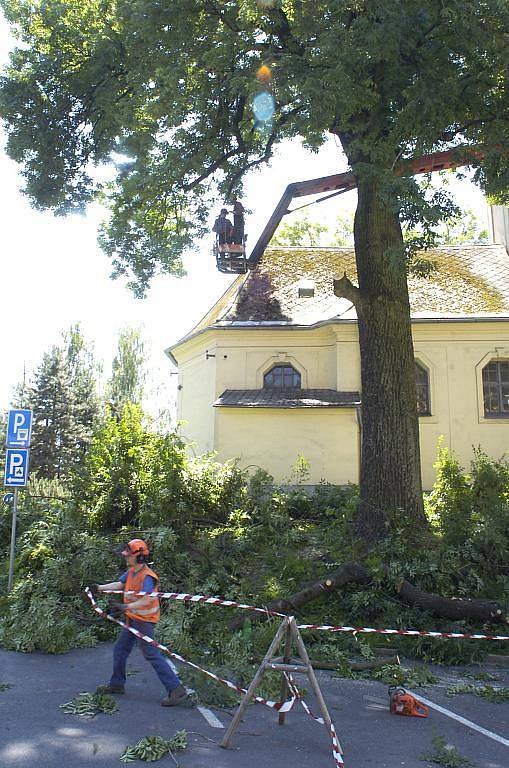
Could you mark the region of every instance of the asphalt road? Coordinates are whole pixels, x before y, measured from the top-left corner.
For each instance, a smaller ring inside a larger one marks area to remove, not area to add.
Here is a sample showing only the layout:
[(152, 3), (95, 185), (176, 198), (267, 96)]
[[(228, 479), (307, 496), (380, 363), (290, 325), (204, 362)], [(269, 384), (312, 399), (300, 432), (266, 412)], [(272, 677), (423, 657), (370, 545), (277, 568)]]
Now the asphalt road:
[[(131, 656), (127, 695), (118, 698), (119, 712), (87, 719), (63, 713), (59, 705), (109, 679), (112, 645), (104, 644), (92, 649), (81, 649), (59, 656), (0, 651), (0, 683), (10, 683), (12, 687), (0, 692), (0, 768), (120, 768), (119, 756), (126, 746), (147, 735), (160, 735), (169, 739), (177, 730), (186, 729), (189, 734), (189, 747), (175, 756), (181, 768), (325, 768), (334, 766), (330, 741), (325, 729), (306, 716), (300, 707), (288, 715), (285, 726), (277, 726), (277, 714), (260, 705), (251, 705), (229, 751), (219, 746), (233, 711), (213, 710), (164, 709), (158, 705), (163, 692), (155, 675), (136, 649)], [(423, 696), (446, 709), (449, 715), (432, 709), (427, 719), (397, 717), (389, 714), (387, 687), (379, 682), (335, 679), (327, 673), (319, 673), (320, 683), (343, 748), (346, 768), (427, 768), (433, 764), (420, 758), (431, 751), (433, 734), (440, 734), (477, 768), (509, 768), (509, 703), (497, 704), (469, 695), (447, 698), (445, 689), (467, 670), (438, 669), (441, 683), (418, 690)], [(463, 717), (492, 734), (486, 735), (452, 718), (450, 713)], [(509, 670), (496, 669), (499, 679), (494, 685), (509, 685)], [(174, 763), (168, 756), (159, 764), (173, 767)], [(507, 745), (496, 740), (496, 736), (506, 740)], [(316, 710), (316, 704), (310, 699), (311, 708)]]

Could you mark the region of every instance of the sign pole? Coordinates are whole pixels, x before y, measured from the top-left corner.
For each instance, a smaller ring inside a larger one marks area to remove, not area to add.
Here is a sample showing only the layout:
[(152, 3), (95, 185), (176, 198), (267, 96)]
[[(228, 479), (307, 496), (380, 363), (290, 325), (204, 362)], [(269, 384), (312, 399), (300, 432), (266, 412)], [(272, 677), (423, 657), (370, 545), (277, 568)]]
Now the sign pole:
[(16, 529), (17, 507), (18, 490), (16, 487), (13, 492), (12, 523), (11, 533), (10, 556), (9, 564), (8, 585), (7, 591), (10, 593), (12, 585), (14, 568), (15, 548)]
[(26, 486), (28, 481), (29, 459), (32, 424), (32, 411), (25, 409), (13, 409), (8, 411), (7, 425), (5, 467), (4, 482), (5, 486), (13, 489), (12, 525), (11, 532), (10, 554), (7, 592), (11, 592), (14, 570), (18, 489)]

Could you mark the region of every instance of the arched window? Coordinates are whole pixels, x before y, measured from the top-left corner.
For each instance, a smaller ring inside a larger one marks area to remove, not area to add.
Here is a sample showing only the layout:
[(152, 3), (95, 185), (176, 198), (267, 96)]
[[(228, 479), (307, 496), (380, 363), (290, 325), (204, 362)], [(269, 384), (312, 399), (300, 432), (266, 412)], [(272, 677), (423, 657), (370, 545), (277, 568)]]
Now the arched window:
[(417, 407), (417, 412), (419, 416), (427, 416), (431, 415), (430, 398), (429, 375), (427, 370), (415, 360), (416, 389)]
[(292, 365), (276, 365), (267, 372), (264, 376), (263, 384), (264, 388), (301, 388), (301, 375)]
[(484, 416), (487, 418), (509, 418), (509, 360), (503, 361), (493, 361), (484, 367), (482, 371), (483, 392), (484, 406)]

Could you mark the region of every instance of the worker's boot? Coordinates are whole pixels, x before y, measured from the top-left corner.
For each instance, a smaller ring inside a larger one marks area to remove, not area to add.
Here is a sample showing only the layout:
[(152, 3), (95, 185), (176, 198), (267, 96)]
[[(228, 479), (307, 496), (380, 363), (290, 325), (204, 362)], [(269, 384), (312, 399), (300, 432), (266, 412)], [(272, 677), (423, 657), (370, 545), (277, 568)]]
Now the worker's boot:
[(96, 688), (96, 694), (124, 694), (125, 690), (124, 686), (120, 686), (108, 684), (104, 684), (106, 685), (101, 685)]
[(187, 692), (183, 685), (179, 684), (176, 688), (169, 692), (168, 696), (161, 701), (161, 706), (168, 707), (175, 706), (194, 707), (194, 702), (191, 696)]

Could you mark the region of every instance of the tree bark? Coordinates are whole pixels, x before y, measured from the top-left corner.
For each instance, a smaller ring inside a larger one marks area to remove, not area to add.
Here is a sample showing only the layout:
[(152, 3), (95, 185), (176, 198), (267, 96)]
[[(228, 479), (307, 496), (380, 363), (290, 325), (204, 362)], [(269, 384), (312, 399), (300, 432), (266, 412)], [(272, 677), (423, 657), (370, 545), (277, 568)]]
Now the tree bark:
[(448, 618), (452, 620), (473, 619), (492, 622), (504, 620), (508, 622), (508, 617), (504, 617), (502, 607), (495, 601), (484, 599), (456, 599), (446, 598), (436, 594), (427, 592), (414, 586), (404, 579), (397, 587), (398, 595), (402, 600), (425, 610), (431, 611), (442, 617)]
[(368, 545), (385, 536), (388, 530), (387, 511), (398, 512), (411, 523), (416, 533), (427, 528), (422, 496), (418, 421), (416, 399), (415, 370), (405, 258), (402, 234), (398, 216), (384, 199), (375, 181), (359, 179), (357, 207), (354, 226), (356, 260), (359, 288), (357, 296), (347, 284), (345, 293), (341, 291), (344, 280), (336, 281), (335, 292), (353, 300), (357, 313), (361, 364), (362, 420), (360, 486), (361, 499), (354, 522), (356, 534)]
[[(364, 671), (370, 669), (374, 669), (381, 668), (388, 665), (400, 665), (400, 657), (396, 654), (358, 662), (349, 661), (348, 666), (351, 671)], [(311, 665), (314, 669), (323, 670), (328, 670), (333, 671), (338, 669), (338, 664), (333, 662), (310, 660)], [(291, 664), (302, 664), (301, 659), (291, 658), (288, 663)], [(257, 656), (252, 658), (253, 662), (258, 664), (262, 662), (262, 657)], [(272, 660), (279, 663), (284, 661), (281, 656)]]
[[(314, 582), (298, 592), (285, 599), (272, 600), (266, 607), (270, 610), (290, 614), (302, 605), (316, 598), (332, 592), (336, 589), (350, 582), (367, 583), (370, 579), (369, 574), (363, 566), (355, 562), (351, 562), (332, 572), (324, 579)], [(229, 627), (233, 630), (241, 629), (248, 617), (252, 623), (265, 621), (270, 617), (260, 613), (253, 613), (249, 617), (244, 613), (232, 619)]]

